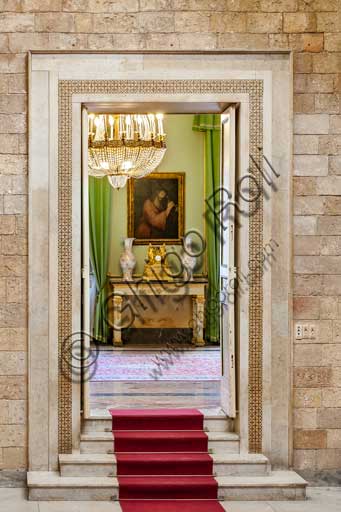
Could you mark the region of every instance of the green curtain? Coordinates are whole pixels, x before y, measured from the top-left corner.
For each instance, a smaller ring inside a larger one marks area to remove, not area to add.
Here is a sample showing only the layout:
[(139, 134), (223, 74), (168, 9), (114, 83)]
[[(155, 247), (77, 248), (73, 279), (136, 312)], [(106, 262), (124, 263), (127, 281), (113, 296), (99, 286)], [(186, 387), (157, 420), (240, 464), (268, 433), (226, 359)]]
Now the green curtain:
[(208, 275), (208, 298), (206, 310), (206, 320), (205, 337), (207, 341), (214, 342), (219, 342), (220, 326), (220, 308), (219, 295), (220, 285), (219, 281), (220, 265), (220, 228), (219, 217), (213, 212), (218, 212), (220, 207), (219, 203), (220, 173), (220, 150), (221, 128), (221, 119), (219, 114), (201, 114), (194, 116), (193, 126), (193, 130), (205, 133), (205, 195), (211, 206), (211, 209), (206, 205), (205, 219), (206, 225), (206, 231)]
[(107, 276), (108, 264), (109, 242), (109, 227), (110, 219), (112, 190), (107, 178), (96, 178), (89, 176), (89, 217), (90, 239), (90, 257), (91, 263), (96, 279), (98, 294), (97, 292), (93, 332), (93, 336), (99, 341), (105, 343), (109, 342), (109, 331), (108, 324), (106, 320), (107, 310), (106, 304), (107, 292)]

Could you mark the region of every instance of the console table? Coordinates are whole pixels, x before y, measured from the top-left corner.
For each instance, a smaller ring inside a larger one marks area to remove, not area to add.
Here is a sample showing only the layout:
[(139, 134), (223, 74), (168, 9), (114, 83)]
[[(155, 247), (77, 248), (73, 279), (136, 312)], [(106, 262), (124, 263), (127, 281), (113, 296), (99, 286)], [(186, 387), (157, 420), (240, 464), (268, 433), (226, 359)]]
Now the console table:
[(113, 318), (113, 346), (122, 346), (122, 339), (121, 330), (128, 326), (122, 325), (122, 313), (125, 309), (130, 308), (130, 314), (134, 316), (134, 304), (123, 305), (124, 299), (129, 299), (129, 297), (135, 297), (142, 301), (142, 296), (191, 296), (192, 300), (192, 316), (191, 320), (193, 332), (192, 343), (197, 346), (203, 346), (205, 343), (203, 336), (205, 313), (205, 289), (207, 285), (207, 280), (203, 278), (196, 278), (192, 281), (186, 282), (182, 280), (162, 281), (157, 280), (153, 281), (145, 280), (142, 278), (137, 278), (132, 281), (125, 281), (114, 276), (108, 275), (112, 294)]

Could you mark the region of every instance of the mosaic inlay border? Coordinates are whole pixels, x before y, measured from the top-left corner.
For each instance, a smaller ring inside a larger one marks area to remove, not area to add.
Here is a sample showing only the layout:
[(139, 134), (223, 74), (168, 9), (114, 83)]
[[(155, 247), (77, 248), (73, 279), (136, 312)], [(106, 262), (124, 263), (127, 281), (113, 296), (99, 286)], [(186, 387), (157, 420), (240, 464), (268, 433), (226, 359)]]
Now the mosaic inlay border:
[[(58, 226), (58, 341), (59, 366), (58, 431), (59, 453), (72, 453), (72, 383), (71, 366), (62, 352), (64, 342), (72, 333), (72, 98), (73, 94), (177, 94), (245, 93), (249, 95), (249, 104), (250, 170), (262, 186), (261, 172), (263, 159), (263, 80), (59, 80), (59, 119)], [(262, 392), (263, 298), (262, 265), (253, 265), (257, 269), (252, 272), (249, 291), (249, 387), (248, 391), (249, 435), (249, 452), (262, 452)], [(262, 254), (263, 240), (263, 199), (261, 194), (249, 219), (249, 253), (250, 261), (258, 261)]]

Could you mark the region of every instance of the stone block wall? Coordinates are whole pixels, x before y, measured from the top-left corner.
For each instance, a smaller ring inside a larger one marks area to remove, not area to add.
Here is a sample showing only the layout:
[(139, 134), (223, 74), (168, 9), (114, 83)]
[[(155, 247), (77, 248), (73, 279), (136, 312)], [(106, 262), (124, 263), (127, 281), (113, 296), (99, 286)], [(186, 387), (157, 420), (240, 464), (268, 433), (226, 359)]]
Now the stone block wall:
[(294, 317), (296, 322), (313, 324), (316, 331), (313, 339), (294, 340), (294, 467), (304, 471), (327, 471), (330, 476), (341, 466), (341, 169), (341, 125), (340, 104), (341, 82), (341, 4), (338, 0), (0, 0), (0, 469), (25, 468), (27, 464), (27, 420), (26, 416), (27, 386), (27, 67), (27, 50), (135, 50), (294, 49), (294, 144)]

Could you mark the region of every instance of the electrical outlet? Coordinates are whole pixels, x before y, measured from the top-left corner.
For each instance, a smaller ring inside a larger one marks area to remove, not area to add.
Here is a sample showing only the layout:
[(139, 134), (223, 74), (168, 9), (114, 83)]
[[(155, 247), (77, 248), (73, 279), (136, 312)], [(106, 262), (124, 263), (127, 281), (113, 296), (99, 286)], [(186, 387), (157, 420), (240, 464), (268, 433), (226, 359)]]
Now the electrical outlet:
[(310, 331), (309, 324), (303, 324), (302, 328), (303, 330), (303, 339), (308, 339), (310, 336)]
[(315, 339), (316, 337), (316, 325), (314, 324), (310, 324), (309, 329), (309, 336), (311, 339)]
[(295, 338), (298, 339), (302, 339), (303, 335), (302, 325), (300, 324), (296, 324), (295, 327)]

